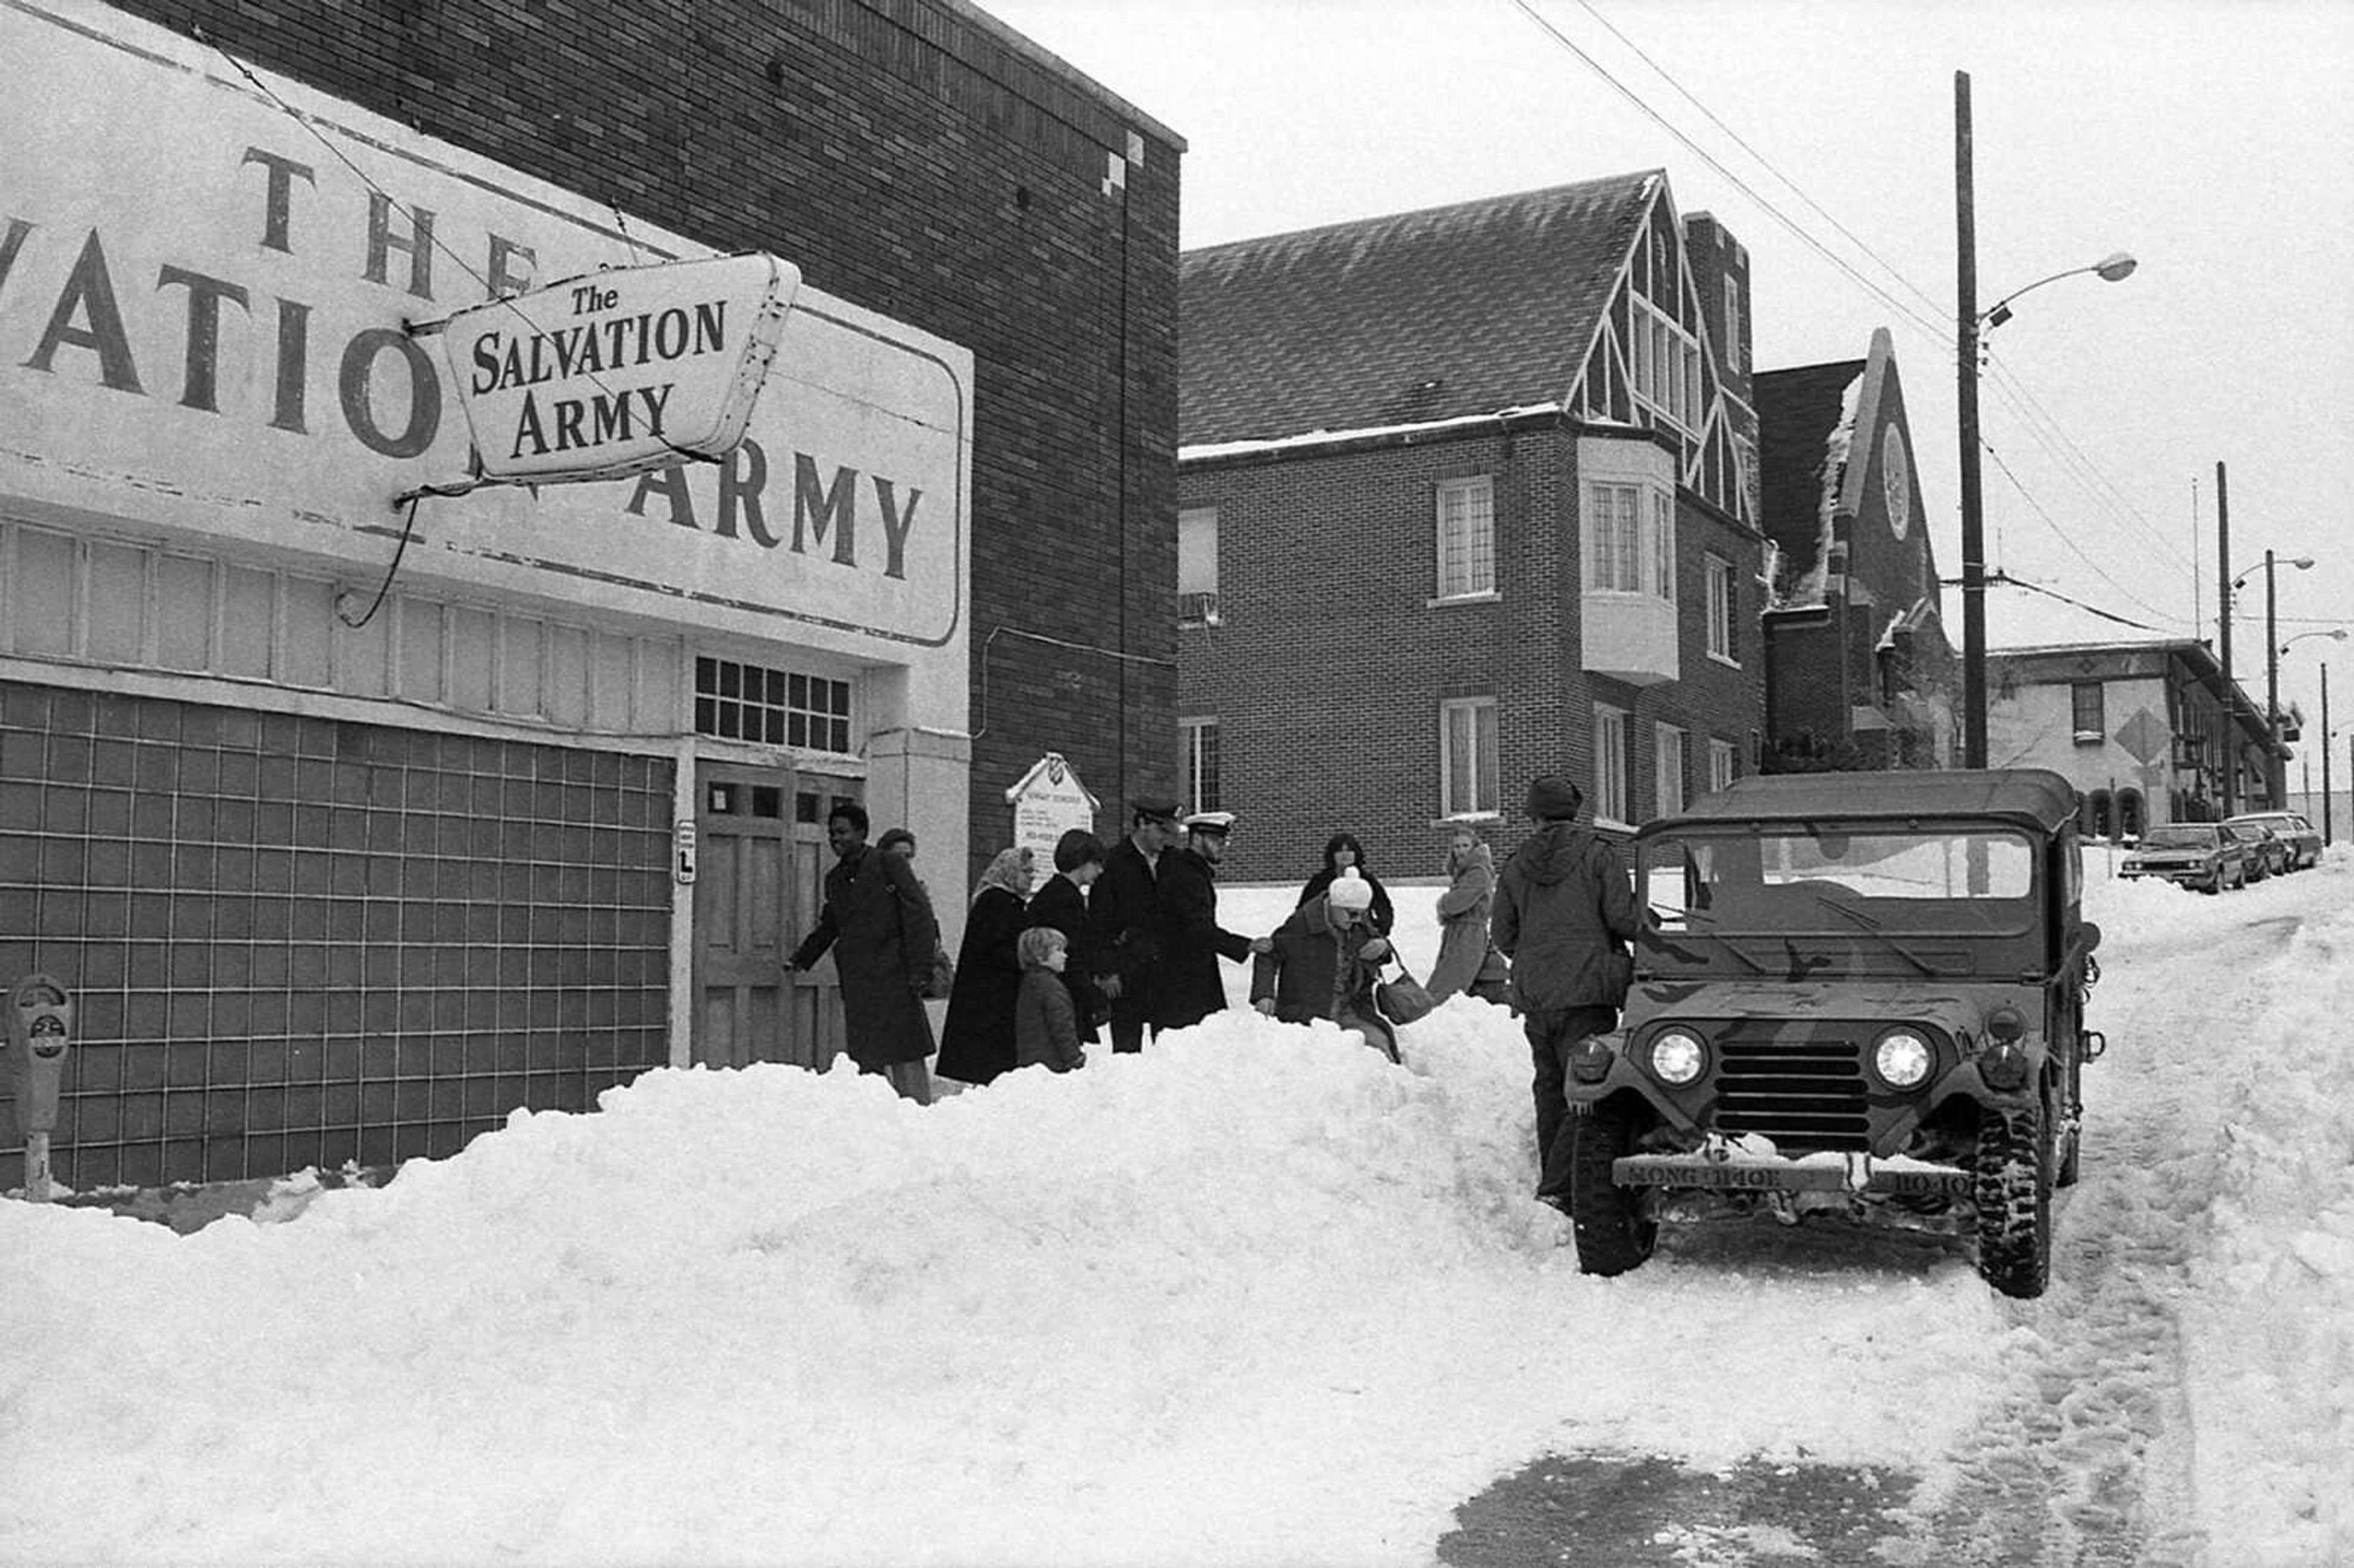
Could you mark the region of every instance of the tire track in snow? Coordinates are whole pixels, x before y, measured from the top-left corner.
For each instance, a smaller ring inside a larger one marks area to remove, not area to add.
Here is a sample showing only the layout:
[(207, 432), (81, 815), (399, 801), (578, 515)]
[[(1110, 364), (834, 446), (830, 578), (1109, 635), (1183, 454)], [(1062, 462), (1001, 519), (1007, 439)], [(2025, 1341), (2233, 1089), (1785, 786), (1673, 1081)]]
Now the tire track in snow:
[[(2191, 1433), (2177, 1310), (2214, 1187), (2221, 1124), (2200, 1041), (2243, 1047), (2227, 1022), (2255, 1012), (2297, 916), (2247, 919), (2228, 903), (2212, 924), (2141, 947), (2115, 941), (2090, 1012), (2112, 1044), (2107, 1056), (2086, 1068), (2084, 1178), (2056, 1204), (2053, 1286), (2040, 1301), (2004, 1303), (2011, 1330), (1990, 1351), (2012, 1364), (2012, 1393), (1951, 1457), (1952, 1473), (1931, 1478), (1908, 1511), (1922, 1510), (1943, 1563), (2049, 1568), (2191, 1568), (2207, 1555), (2191, 1513)], [(2230, 977), (2227, 991), (2182, 983), (2192, 975)]]

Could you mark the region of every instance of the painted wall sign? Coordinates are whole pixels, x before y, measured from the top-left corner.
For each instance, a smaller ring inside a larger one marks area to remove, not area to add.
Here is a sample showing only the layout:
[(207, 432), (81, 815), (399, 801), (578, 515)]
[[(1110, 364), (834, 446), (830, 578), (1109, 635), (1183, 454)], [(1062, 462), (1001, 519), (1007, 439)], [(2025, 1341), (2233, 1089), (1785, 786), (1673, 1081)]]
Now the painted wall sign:
[(1064, 832), (1074, 828), (1093, 832), (1099, 804), (1060, 753), (1048, 752), (1019, 781), (1005, 791), (1005, 799), (1013, 807), (1013, 845), (1033, 848), (1036, 879), (1041, 884), (1054, 870), (1054, 849)]
[(620, 477), (698, 457), (717, 461), (734, 453), (767, 377), (801, 277), (798, 268), (764, 253), (603, 270), (456, 313), (440, 328), (454, 386), (471, 428), (481, 471), (486, 478), (548, 482)]
[[(541, 460), (558, 465), (657, 423), (678, 429), (685, 376), (730, 358), (747, 326), (721, 293), (693, 290), (668, 305), (636, 302), (638, 284), (595, 284), (659, 261), (715, 269), (706, 249), (351, 105), (280, 79), (301, 122), (202, 45), (113, 12), (101, 30), (0, 3), (0, 52), (27, 79), (76, 83), (72, 93), (0, 94), (0, 490), (13, 514), (263, 546), (373, 581), (382, 573), (401, 523), (391, 498), (472, 472), (475, 440), (457, 404), (478, 377), (512, 398), (483, 460)], [(961, 650), (968, 543), (972, 358), (963, 348), (802, 287), (782, 322), (773, 368), (741, 440), (717, 463), (688, 459), (628, 477), (533, 490), (496, 485), (420, 503), (412, 520), (403, 582), (421, 577), (904, 662), (909, 646)], [(408, 326), (528, 295), (555, 278), (598, 290), (519, 344), (514, 333), (451, 338), (449, 356)], [(534, 379), (568, 353), (578, 373), (592, 338), (610, 395), (600, 412), (591, 393)]]

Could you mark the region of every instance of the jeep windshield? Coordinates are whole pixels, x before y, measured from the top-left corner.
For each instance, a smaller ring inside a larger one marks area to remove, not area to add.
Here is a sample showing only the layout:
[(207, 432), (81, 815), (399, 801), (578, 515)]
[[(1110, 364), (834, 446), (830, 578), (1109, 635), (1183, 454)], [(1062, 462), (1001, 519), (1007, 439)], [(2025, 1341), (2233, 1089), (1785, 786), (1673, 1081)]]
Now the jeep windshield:
[(1783, 945), (1787, 938), (1813, 938), (1867, 953), (1861, 966), (1921, 974), (1967, 972), (1973, 965), (1952, 938), (2019, 936), (2031, 929), (2036, 916), (2036, 843), (2022, 832), (1992, 826), (1917, 827), (1874, 822), (1850, 830), (1826, 825), (1725, 825), (1672, 830), (1638, 842), (1637, 887), (1650, 907), (1661, 945), (1708, 967), (1718, 951), (1748, 969), (1784, 968)]

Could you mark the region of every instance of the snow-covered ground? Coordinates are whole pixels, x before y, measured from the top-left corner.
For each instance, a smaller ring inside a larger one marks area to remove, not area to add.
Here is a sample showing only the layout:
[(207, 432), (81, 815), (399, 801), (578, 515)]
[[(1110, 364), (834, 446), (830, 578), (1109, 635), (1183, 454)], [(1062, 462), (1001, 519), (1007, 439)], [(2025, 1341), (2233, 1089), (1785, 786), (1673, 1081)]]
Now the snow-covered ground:
[[(2088, 1073), (2084, 1180), (2062, 1199), (2052, 1292), (2029, 1304), (1993, 1297), (1957, 1249), (1806, 1245), (1799, 1232), (1678, 1248), (1617, 1281), (1581, 1277), (1553, 1215), (1532, 1202), (1525, 1047), (1505, 1012), (1460, 999), (1405, 1033), (1402, 1070), (1331, 1029), (1283, 1026), (1238, 1012), (1064, 1078), (1034, 1070), (920, 1109), (847, 1071), (658, 1072), (608, 1096), (599, 1115), (522, 1115), (450, 1160), (412, 1163), (381, 1191), (288, 1186), (258, 1221), (230, 1218), (188, 1236), (93, 1210), (0, 1202), (0, 1556), (11, 1562), (1424, 1564), (1463, 1498), (1543, 1453), (1650, 1453), (1708, 1467), (1755, 1456), (1894, 1468), (1922, 1478), (1888, 1522), (2029, 1496), (2051, 1542), (2129, 1536), (2152, 1562), (2292, 1567), (2354, 1557), (2354, 858), (2217, 899), (2108, 881), (2096, 853), (2091, 907), (2108, 933), (2093, 1013), (2112, 1048)], [(1435, 888), (1395, 887), (1407, 957), (1427, 964)], [(1287, 911), (1289, 889), (1227, 891), (1225, 924), (1257, 932)]]

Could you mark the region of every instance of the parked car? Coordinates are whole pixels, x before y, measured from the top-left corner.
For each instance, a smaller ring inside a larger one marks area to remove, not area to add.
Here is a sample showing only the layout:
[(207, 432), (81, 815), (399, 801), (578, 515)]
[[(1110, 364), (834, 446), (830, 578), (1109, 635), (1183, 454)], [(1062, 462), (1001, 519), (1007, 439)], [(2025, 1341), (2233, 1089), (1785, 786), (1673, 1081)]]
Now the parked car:
[(2054, 1189), (2076, 1181), (2084, 1110), (2079, 1073), (2106, 1044), (2085, 1022), (2101, 932), (2082, 916), (2075, 789), (2048, 769), (2019, 769), (1751, 776), (1638, 831), (1633, 848), (1638, 895), (1648, 906), (1619, 1029), (1579, 1042), (1568, 1059), (1573, 1145), (1571, 1209), (1581, 1270), (1617, 1275), (1647, 1261), (1661, 1226), (1744, 1213), (1792, 1224), (1820, 1213), (1877, 1227), (1974, 1237), (1978, 1272), (2003, 1295), (2038, 1297), (2048, 1282)]
[(2284, 873), (2317, 865), (2323, 850), (2321, 835), (2302, 814), (2285, 811), (2243, 813), (2225, 820), (2227, 825), (2236, 828), (2263, 827), (2275, 842), (2273, 869)]
[(2123, 879), (2153, 876), (2211, 894), (2239, 887), (2261, 876), (2256, 836), (2222, 822), (2174, 822), (2147, 828), (2137, 849), (2124, 861), (2117, 873)]

